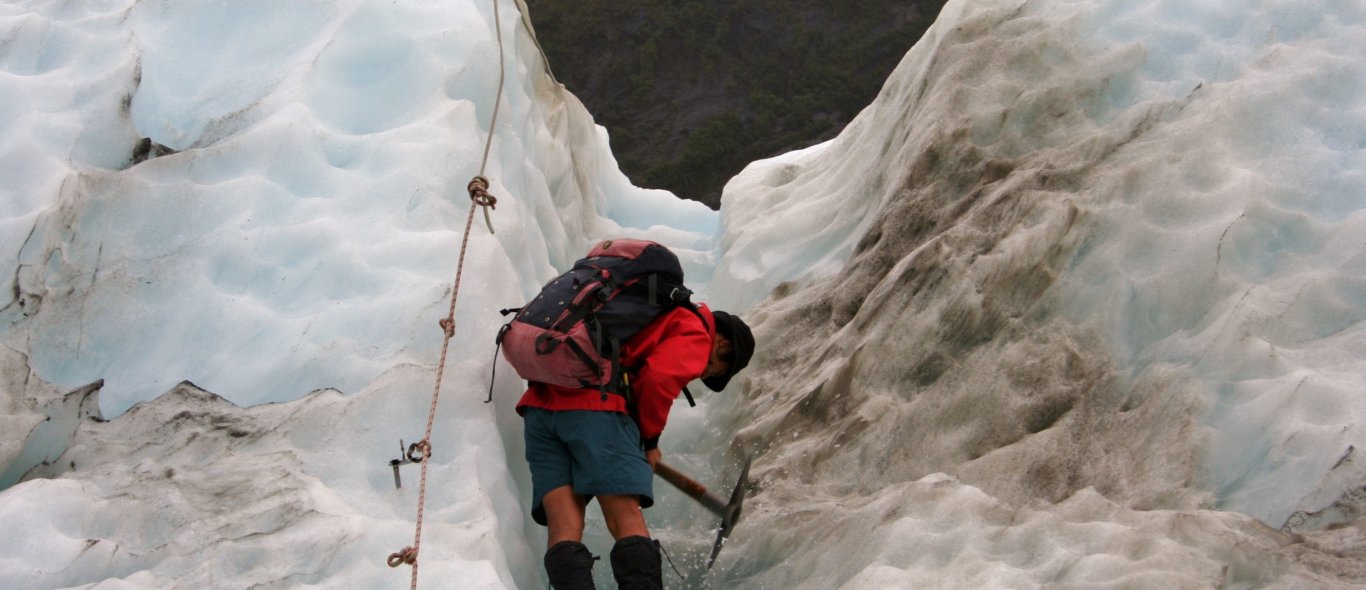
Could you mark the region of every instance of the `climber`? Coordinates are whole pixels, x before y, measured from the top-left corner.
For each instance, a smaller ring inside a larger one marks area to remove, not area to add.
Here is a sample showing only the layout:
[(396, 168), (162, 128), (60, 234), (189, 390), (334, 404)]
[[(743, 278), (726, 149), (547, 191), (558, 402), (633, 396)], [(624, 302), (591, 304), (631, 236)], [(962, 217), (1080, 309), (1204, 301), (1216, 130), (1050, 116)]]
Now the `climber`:
[(532, 381), (516, 408), (524, 419), (525, 451), (533, 479), (532, 516), (537, 523), (548, 527), (548, 548), (544, 562), (552, 587), (558, 590), (594, 589), (592, 570), (594, 558), (582, 541), (587, 503), (596, 497), (615, 544), (609, 556), (613, 574), (621, 589), (662, 589), (662, 570), (659, 543), (651, 538), (641, 510), (653, 505), (652, 472), (662, 455), (658, 443), (673, 402), (688, 383), (699, 377), (710, 390), (721, 392), (733, 376), (748, 365), (755, 345), (750, 328), (738, 317), (700, 305), (677, 307), (657, 317), (623, 343), (619, 357), (629, 385), (629, 395), (607, 395), (598, 387), (573, 388)]

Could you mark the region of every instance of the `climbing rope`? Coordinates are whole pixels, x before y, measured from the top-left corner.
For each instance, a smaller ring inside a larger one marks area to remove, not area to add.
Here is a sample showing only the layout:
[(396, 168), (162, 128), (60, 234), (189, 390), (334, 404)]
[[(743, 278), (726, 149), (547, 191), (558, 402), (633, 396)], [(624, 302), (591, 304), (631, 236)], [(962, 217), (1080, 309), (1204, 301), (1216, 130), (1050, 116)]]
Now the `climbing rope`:
[(438, 322), (444, 334), (434, 389), (423, 439), (409, 447), (408, 459), (421, 464), (421, 470), (414, 540), (413, 545), (390, 555), (387, 560), (389, 567), (395, 567), (404, 564), (412, 566), (411, 577), (411, 590), (417, 590), (418, 564), (427, 482), (429, 459), (431, 455), (431, 438), (450, 342), (455, 334), (456, 326), (454, 316), (475, 209), (482, 207), (489, 230), (493, 232), (489, 211), (496, 208), (496, 198), (487, 192), (490, 186), (485, 174), (504, 87), (504, 52), (499, 15), (498, 0), (493, 0), (494, 28), (496, 32), (499, 51), (499, 77), (493, 112), (478, 175), (473, 178), (467, 186), (471, 201), (461, 245), (448, 314)]

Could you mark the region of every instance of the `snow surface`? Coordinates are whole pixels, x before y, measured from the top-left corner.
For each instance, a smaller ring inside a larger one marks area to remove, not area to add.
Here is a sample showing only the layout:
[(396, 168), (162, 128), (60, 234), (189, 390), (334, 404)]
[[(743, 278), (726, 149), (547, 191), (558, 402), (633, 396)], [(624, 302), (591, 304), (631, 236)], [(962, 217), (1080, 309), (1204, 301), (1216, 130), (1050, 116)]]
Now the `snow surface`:
[[(529, 488), (513, 401), (521, 384), (504, 364), (486, 406), (498, 308), (515, 305), (604, 236), (648, 236), (677, 248), (704, 300), (749, 317), (761, 344), (752, 368), (725, 393), (675, 411), (663, 447), (671, 464), (728, 493), (741, 455), (755, 455), (745, 514), (713, 571), (704, 570), (716, 522), (662, 482), (649, 521), (687, 581), (665, 574), (670, 588), (1145, 587), (1366, 587), (1366, 401), (1360, 395), (1366, 372), (1366, 161), (1366, 7), (1358, 2), (952, 0), (867, 109), (834, 141), (751, 165), (726, 187), (721, 214), (631, 184), (616, 168), (604, 130), (550, 77), (517, 1), (498, 4), (508, 74), (486, 173), (499, 200), (490, 234), (476, 214), (437, 417), (420, 566), (422, 587), (541, 588), (544, 532), (524, 517)], [(9, 260), (0, 308), (0, 478), (0, 586), (29, 588), (386, 587), (407, 585), (409, 570), (383, 566), (385, 556), (412, 542), (417, 469), (408, 465), (397, 491), (387, 462), (424, 427), (468, 203), (464, 194), (490, 131), (499, 64), (492, 1), (319, 2), (110, 0), (0, 4), (0, 260)], [(604, 526), (590, 513), (589, 547), (602, 556), (611, 548)]]

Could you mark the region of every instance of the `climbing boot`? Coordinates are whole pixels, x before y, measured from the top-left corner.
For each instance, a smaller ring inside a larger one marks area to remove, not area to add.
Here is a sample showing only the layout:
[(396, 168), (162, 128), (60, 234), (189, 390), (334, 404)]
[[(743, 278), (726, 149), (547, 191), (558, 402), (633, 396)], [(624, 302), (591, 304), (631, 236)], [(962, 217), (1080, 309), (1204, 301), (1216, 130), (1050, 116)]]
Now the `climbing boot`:
[(611, 550), (610, 559), (613, 573), (620, 590), (662, 590), (662, 569), (660, 549), (658, 542), (645, 536), (633, 536), (619, 539)]
[(575, 541), (561, 541), (549, 549), (543, 561), (553, 590), (596, 590), (592, 576), (594, 558), (585, 545)]

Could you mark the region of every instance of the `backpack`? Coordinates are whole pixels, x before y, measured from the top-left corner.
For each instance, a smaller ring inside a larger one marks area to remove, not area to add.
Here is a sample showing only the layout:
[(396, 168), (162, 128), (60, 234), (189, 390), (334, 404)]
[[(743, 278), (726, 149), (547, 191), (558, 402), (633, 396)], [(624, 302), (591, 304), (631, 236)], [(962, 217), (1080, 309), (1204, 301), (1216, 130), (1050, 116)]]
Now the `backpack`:
[[(703, 317), (691, 300), (692, 292), (684, 284), (682, 268), (676, 255), (664, 246), (651, 241), (635, 239), (603, 240), (569, 270), (544, 285), (540, 293), (523, 307), (501, 310), (504, 315), (516, 313), (515, 317), (500, 329), (496, 341), (504, 357), (523, 379), (572, 388), (600, 389), (604, 401), (609, 393), (623, 396), (630, 402), (629, 378), (620, 363), (621, 345), (661, 315), (677, 307), (685, 307)], [(694, 400), (684, 389), (690, 404)]]

